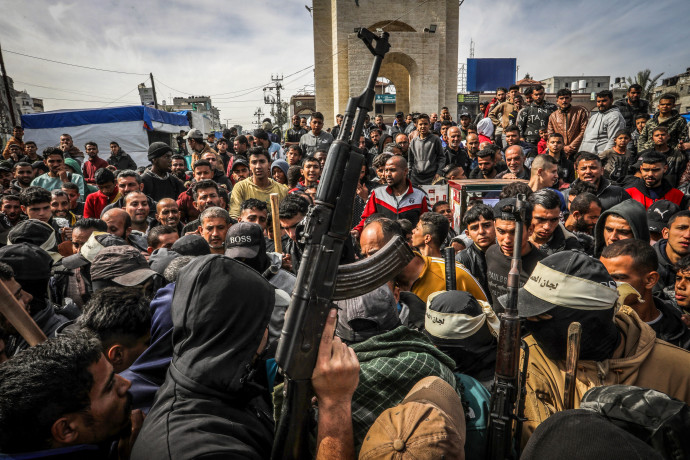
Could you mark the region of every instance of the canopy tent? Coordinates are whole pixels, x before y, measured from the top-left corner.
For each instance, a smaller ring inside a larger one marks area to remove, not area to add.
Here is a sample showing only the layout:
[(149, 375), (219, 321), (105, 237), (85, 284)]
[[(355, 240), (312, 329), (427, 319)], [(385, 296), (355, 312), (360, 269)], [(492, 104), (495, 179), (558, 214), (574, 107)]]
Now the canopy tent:
[(143, 106), (127, 106), (108, 108), (54, 111), (24, 115), (20, 118), (25, 131), (23, 141), (35, 141), (40, 152), (46, 147), (59, 145), (60, 134), (67, 133), (71, 135), (76, 146), (83, 151), (85, 142), (93, 141), (98, 144), (101, 158), (107, 159), (110, 155), (109, 146), (111, 141), (116, 141), (124, 151), (128, 153), (140, 167), (148, 164), (147, 153), (149, 143), (149, 133), (157, 133), (177, 134), (181, 130), (189, 131), (189, 124), (185, 116)]

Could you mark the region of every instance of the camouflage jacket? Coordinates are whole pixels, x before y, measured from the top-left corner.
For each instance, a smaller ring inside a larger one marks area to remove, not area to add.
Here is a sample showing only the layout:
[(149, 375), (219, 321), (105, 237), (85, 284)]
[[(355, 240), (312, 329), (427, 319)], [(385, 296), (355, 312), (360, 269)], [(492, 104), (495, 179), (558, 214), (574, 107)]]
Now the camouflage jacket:
[(655, 113), (653, 117), (648, 121), (641, 133), (638, 140), (638, 153), (654, 148), (653, 140), (652, 136), (653, 130), (659, 126), (664, 126), (668, 128), (670, 138), (668, 144), (671, 149), (675, 149), (680, 143), (688, 141), (688, 129), (686, 120), (674, 110), (670, 118), (660, 123), (659, 120), (659, 112)]

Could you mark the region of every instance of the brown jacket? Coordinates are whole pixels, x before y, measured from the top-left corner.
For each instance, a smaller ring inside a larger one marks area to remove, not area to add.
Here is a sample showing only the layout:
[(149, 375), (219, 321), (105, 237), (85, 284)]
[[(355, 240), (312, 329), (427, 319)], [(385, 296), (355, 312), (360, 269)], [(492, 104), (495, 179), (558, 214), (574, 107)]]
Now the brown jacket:
[(489, 119), (493, 122), (494, 126), (499, 126), (505, 128), (510, 124), (509, 115), (513, 112), (514, 108), (514, 104), (509, 101), (505, 101), (507, 102), (500, 103), (489, 112)]
[[(602, 362), (588, 361), (579, 361), (577, 375), (574, 408), (579, 408), (581, 398), (587, 390), (596, 386), (617, 384), (632, 385), (653, 389), (690, 404), (690, 352), (674, 346), (656, 338), (654, 330), (640, 319), (630, 307), (624, 306), (615, 314), (614, 321), (621, 333), (621, 342), (610, 359)], [(529, 363), (527, 368), (525, 414), (527, 421), (523, 424), (523, 446), (539, 424), (554, 413), (565, 409), (563, 400), (564, 394), (565, 365), (563, 361), (556, 362), (548, 360), (531, 335), (524, 339), (529, 347)]]
[(559, 108), (549, 116), (548, 125), (548, 133), (558, 133), (563, 136), (564, 142), (569, 155), (577, 152), (583, 139), (589, 116), (588, 112), (583, 106), (571, 106), (566, 113)]
[(217, 159), (216, 165), (215, 169), (219, 169), (222, 172), (226, 172), (223, 168), (223, 161), (218, 153), (207, 144), (205, 143), (203, 148), (200, 152), (192, 151), (191, 157), (191, 167), (193, 168), (195, 163), (202, 158), (203, 155), (209, 152), (214, 153)]
[(12, 145), (19, 145), (21, 149), (21, 155), (24, 155), (24, 151), (25, 147), (24, 142), (17, 140), (13, 135), (7, 142), (4, 149), (2, 154), (4, 159), (9, 159), (10, 157), (9, 147)]

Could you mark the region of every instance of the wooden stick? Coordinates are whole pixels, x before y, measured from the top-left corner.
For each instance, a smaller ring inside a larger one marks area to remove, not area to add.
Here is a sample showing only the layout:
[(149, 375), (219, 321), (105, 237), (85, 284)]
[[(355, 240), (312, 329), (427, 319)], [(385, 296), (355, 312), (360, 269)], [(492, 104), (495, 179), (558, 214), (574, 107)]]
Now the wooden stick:
[(14, 293), (11, 293), (4, 282), (0, 279), (0, 312), (14, 327), (17, 331), (26, 341), (30, 346), (34, 346), (47, 340), (46, 336), (23, 307), (19, 303), (14, 296)]
[(579, 357), (581, 334), (581, 324), (577, 322), (572, 322), (569, 326), (568, 330), (567, 345), (566, 368), (565, 383), (564, 398), (565, 410), (574, 409), (574, 401), (576, 388), (575, 387), (577, 372), (577, 362)]
[(272, 219), (273, 238), (275, 247), (275, 253), (283, 253), (282, 246), (281, 231), (279, 217), (279, 195), (276, 193), (270, 193), (270, 200)]

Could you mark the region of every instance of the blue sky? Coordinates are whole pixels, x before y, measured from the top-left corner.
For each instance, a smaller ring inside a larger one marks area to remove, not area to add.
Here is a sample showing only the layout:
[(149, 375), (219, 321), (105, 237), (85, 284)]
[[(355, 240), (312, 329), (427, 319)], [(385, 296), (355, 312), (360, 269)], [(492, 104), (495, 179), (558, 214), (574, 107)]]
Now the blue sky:
[[(155, 73), (159, 102), (180, 95), (213, 95), (214, 104), (221, 109), (221, 117), (248, 127), (258, 106), (265, 110), (261, 86), (270, 82), (272, 73), (288, 75), (313, 64), (312, 22), (304, 3), (311, 6), (311, 0), (196, 1), (192, 2), (153, 0), (147, 1), (111, 0), (87, 1), (7, 0), (0, 21), (0, 39), (3, 49), (71, 63), (143, 74)], [(475, 40), (475, 57), (517, 57), (520, 77), (527, 73), (538, 79), (556, 75), (596, 75), (629, 76), (644, 68), (670, 76), (690, 68), (690, 0), (623, 1), (617, 0), (548, 1), (524, 0), (465, 0), (460, 10), (459, 62), (468, 57), (470, 38)], [(146, 80), (146, 75), (127, 75), (93, 71), (31, 59), (5, 52), (7, 73), (15, 79), (15, 88), (28, 90), (32, 96), (45, 97), (46, 110), (138, 104), (137, 84)], [(314, 82), (311, 68), (284, 80), (287, 96)]]

